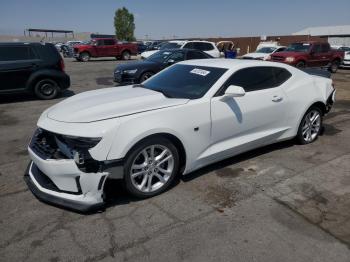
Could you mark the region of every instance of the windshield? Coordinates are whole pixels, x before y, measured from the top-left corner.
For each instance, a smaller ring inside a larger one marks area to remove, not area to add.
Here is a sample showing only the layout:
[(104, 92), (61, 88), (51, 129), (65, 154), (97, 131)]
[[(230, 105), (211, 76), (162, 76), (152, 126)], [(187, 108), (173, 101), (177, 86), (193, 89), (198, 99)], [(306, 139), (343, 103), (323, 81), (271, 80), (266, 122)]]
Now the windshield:
[(165, 62), (172, 53), (173, 52), (165, 51), (159, 51), (155, 53), (146, 59), (146, 60), (154, 62), (162, 63)]
[(264, 47), (259, 49), (255, 52), (258, 53), (271, 53), (277, 49), (274, 47)]
[(162, 71), (148, 80), (143, 83), (143, 87), (149, 89), (163, 93), (166, 97), (177, 98), (197, 99), (203, 96), (216, 82), (228, 69), (220, 68), (199, 66), (189, 65), (181, 65), (177, 64), (167, 69)]
[(160, 46), (160, 50), (167, 49), (171, 49), (180, 48), (181, 46), (180, 44), (176, 43), (172, 43), (168, 42), (170, 43), (166, 43)]
[(302, 52), (308, 52), (311, 46), (310, 44), (306, 43), (294, 43), (292, 44), (291, 44), (287, 47), (285, 51)]

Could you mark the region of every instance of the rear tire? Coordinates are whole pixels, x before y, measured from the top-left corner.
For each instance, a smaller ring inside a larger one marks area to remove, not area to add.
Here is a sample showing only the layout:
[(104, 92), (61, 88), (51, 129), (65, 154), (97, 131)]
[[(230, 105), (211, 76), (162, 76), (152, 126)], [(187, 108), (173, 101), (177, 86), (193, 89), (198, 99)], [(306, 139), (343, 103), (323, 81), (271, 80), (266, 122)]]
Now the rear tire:
[(322, 111), (319, 107), (315, 106), (312, 106), (305, 114), (302, 119), (298, 129), (298, 132), (296, 138), (298, 143), (301, 144), (308, 144), (314, 142), (318, 137), (321, 132), (322, 128)]
[[(152, 137), (136, 145), (130, 152), (126, 158), (124, 169), (124, 184), (127, 191), (132, 195), (138, 198), (146, 198), (155, 196), (165, 191), (171, 184), (178, 173), (179, 167), (179, 154), (177, 149), (172, 142), (165, 138), (161, 137)], [(152, 147), (153, 149), (153, 155), (152, 152)]]
[(330, 72), (332, 73), (336, 73), (340, 65), (340, 62), (337, 60), (334, 61), (333, 60), (329, 69)]
[(58, 85), (54, 80), (50, 79), (42, 79), (35, 84), (34, 89), (34, 93), (37, 97), (41, 99), (46, 100), (52, 99), (58, 96), (60, 89)]
[(128, 51), (123, 51), (122, 55), (122, 59), (125, 60), (130, 60), (131, 56), (130, 52)]

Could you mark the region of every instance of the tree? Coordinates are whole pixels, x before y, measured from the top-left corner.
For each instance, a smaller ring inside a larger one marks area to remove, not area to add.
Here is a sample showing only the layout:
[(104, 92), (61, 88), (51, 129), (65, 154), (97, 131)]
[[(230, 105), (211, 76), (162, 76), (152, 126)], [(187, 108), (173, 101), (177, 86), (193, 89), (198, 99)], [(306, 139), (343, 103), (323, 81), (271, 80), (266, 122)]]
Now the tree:
[(118, 40), (131, 41), (135, 41), (134, 32), (135, 28), (134, 19), (134, 15), (128, 11), (129, 10), (124, 7), (116, 10), (115, 14), (114, 19), (115, 32)]

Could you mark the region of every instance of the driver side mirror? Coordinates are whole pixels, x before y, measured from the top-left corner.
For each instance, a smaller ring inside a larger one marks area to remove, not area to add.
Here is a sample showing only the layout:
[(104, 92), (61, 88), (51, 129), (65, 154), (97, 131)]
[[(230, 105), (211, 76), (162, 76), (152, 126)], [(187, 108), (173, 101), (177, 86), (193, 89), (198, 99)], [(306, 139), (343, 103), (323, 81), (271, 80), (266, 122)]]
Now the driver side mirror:
[(239, 86), (231, 85), (226, 89), (224, 96), (227, 97), (241, 97), (245, 95), (245, 91), (243, 87)]

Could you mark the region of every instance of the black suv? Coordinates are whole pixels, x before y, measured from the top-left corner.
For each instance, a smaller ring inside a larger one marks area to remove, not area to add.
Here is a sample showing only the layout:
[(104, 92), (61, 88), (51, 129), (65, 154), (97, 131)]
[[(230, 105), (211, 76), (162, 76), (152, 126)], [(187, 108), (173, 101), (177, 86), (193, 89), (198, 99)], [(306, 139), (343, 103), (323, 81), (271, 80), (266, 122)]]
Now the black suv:
[(70, 78), (64, 71), (64, 62), (54, 45), (47, 43), (0, 43), (0, 94), (6, 94), (18, 92), (31, 92), (41, 99), (53, 99), (59, 94), (61, 90), (67, 89), (70, 85)]

